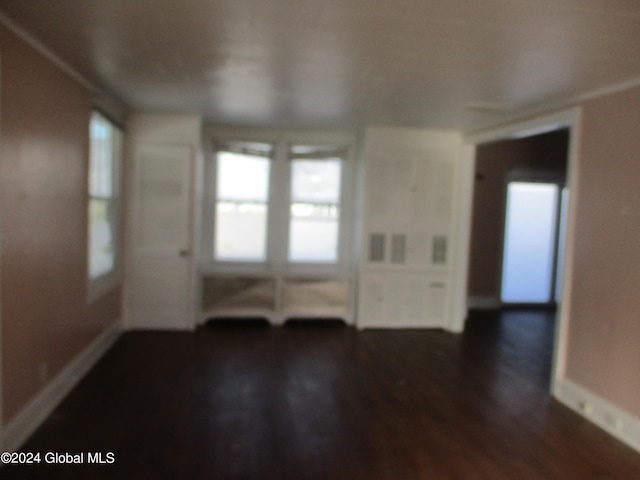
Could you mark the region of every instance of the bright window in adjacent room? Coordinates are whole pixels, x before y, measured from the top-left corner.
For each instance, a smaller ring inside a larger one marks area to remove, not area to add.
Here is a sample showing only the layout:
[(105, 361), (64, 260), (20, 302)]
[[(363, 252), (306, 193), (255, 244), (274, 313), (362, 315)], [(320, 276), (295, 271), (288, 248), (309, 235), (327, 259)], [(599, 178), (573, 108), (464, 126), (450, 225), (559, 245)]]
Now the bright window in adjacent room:
[(554, 270), (554, 257), (557, 238), (556, 231), (556, 220), (558, 196), (558, 186), (554, 184), (521, 182), (509, 182), (507, 190), (507, 208), (503, 260), (502, 301), (506, 303), (546, 303), (551, 301)]
[(249, 143), (225, 145), (218, 150), (216, 157), (216, 198), (214, 252), (214, 260), (219, 261), (250, 262), (265, 262), (267, 254), (267, 234), (269, 187), (272, 147), (268, 144)]
[(100, 113), (94, 111), (91, 116), (90, 125), (90, 147), (88, 193), (88, 276), (90, 280), (90, 298), (94, 297), (116, 285), (119, 281), (119, 233), (120, 211), (119, 191), (120, 187), (119, 176), (121, 167), (122, 131)]
[(318, 263), (333, 263), (338, 262), (342, 164), (344, 160), (333, 152), (327, 151), (321, 147), (305, 146), (293, 146), (290, 151), (290, 204), (288, 258), (289, 262)]

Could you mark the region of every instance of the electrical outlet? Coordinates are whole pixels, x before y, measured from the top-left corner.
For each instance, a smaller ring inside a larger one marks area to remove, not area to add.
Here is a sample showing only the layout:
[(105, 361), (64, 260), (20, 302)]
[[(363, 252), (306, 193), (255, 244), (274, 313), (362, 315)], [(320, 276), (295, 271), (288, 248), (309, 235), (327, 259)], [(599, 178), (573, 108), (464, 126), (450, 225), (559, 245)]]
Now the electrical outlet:
[(590, 403), (585, 401), (586, 402), (581, 402), (579, 406), (581, 411), (586, 415), (588, 416), (592, 415), (593, 411), (593, 407)]
[(621, 431), (622, 429), (622, 420), (618, 417), (615, 415), (610, 413), (606, 413), (604, 416), (604, 422), (610, 427), (617, 431)]

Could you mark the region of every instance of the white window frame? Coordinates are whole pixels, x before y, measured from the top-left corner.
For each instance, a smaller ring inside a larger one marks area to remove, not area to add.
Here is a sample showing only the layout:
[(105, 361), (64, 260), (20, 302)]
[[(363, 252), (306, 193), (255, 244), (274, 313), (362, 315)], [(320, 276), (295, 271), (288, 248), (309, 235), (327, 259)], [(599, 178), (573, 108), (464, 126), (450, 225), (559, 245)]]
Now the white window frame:
[[(257, 141), (243, 139), (245, 140), (233, 140), (221, 142), (216, 142), (213, 150), (209, 175), (205, 176), (210, 180), (208, 187), (211, 193), (211, 201), (205, 210), (209, 215), (212, 221), (210, 224), (211, 228), (208, 240), (205, 244), (209, 247), (205, 249), (211, 262), (218, 266), (223, 270), (232, 270), (236, 269), (247, 270), (264, 270), (269, 267), (270, 257), (269, 253), (271, 213), (274, 159), (276, 145), (271, 141)], [(269, 180), (266, 204), (265, 260), (215, 260), (215, 226), (217, 222), (217, 204), (219, 200), (217, 189), (217, 175), (218, 167), (217, 156), (218, 152), (229, 151), (228, 146), (234, 144), (241, 144), (244, 143), (258, 143), (272, 145), (272, 151), (271, 156), (263, 156), (270, 162), (269, 171)]]
[[(286, 215), (287, 219), (286, 227), (282, 229), (286, 231), (286, 242), (285, 261), (288, 273), (343, 273), (347, 266), (350, 241), (348, 222), (351, 212), (351, 205), (350, 188), (352, 176), (353, 161), (350, 154), (351, 146), (338, 143), (289, 141), (287, 147), (287, 194)], [(289, 156), (290, 148), (297, 145), (308, 145), (322, 147), (331, 152), (329, 156), (341, 159), (340, 190), (338, 206), (339, 210), (337, 256), (336, 262), (314, 262), (292, 261), (288, 260), (291, 218), (290, 211), (292, 201), (290, 189), (293, 160), (302, 159), (304, 155), (296, 156)]]
[[(266, 275), (324, 276), (347, 275), (351, 273), (352, 267), (354, 234), (353, 229), (353, 177), (355, 169), (354, 146), (355, 140), (352, 135), (339, 132), (264, 132), (228, 130), (211, 130), (209, 143), (205, 148), (209, 149), (206, 166), (204, 196), (201, 271), (205, 273), (230, 273)], [(267, 208), (266, 260), (262, 262), (249, 262), (215, 261), (213, 244), (216, 221), (215, 214), (217, 196), (215, 191), (217, 166), (215, 145), (230, 142), (252, 142), (273, 144), (274, 150), (270, 172), (269, 197)], [(338, 249), (338, 257), (336, 263), (312, 262), (288, 262), (290, 213), (291, 163), (289, 159), (289, 150), (292, 145), (302, 145), (325, 146), (337, 151), (343, 151), (342, 160)]]
[[(102, 113), (96, 110), (92, 110), (89, 127), (89, 159), (87, 171), (87, 265), (86, 269), (88, 282), (88, 302), (90, 303), (102, 297), (122, 284), (122, 244), (121, 179), (123, 151), (123, 133), (122, 129)], [(112, 269), (96, 277), (92, 277), (90, 273), (91, 251), (90, 205), (93, 199), (107, 200), (112, 213), (110, 221), (112, 229), (114, 253), (114, 264)], [(113, 132), (111, 150), (111, 190), (112, 194), (108, 197), (96, 195), (91, 191), (91, 180), (93, 163), (91, 159), (94, 149), (94, 144), (92, 134), (92, 126), (94, 121), (107, 123)]]

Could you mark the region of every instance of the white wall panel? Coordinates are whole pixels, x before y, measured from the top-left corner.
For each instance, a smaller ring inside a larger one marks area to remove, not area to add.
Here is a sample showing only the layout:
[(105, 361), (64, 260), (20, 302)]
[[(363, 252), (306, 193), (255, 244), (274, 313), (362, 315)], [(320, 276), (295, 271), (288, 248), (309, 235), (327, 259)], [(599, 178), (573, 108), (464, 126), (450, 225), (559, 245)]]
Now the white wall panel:
[(458, 132), (372, 127), (365, 132), (363, 160), (364, 190), (362, 241), (363, 248), (359, 268), (358, 327), (449, 327), (450, 322), (453, 246), (452, 238), (455, 212), (453, 208), (454, 174), (460, 153), (461, 137)]

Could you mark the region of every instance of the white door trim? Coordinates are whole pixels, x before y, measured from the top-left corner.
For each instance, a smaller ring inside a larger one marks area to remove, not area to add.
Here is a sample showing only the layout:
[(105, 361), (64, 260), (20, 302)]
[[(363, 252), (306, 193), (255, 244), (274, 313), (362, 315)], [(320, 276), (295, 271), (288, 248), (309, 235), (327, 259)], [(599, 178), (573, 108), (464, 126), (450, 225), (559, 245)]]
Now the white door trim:
[(467, 308), (466, 301), (467, 293), (468, 263), (472, 215), (473, 184), (472, 180), (475, 162), (476, 147), (480, 144), (502, 140), (527, 137), (564, 128), (570, 128), (570, 133), (567, 163), (567, 185), (570, 191), (565, 242), (565, 254), (562, 269), (562, 298), (556, 316), (556, 325), (553, 355), (551, 387), (552, 392), (556, 393), (558, 381), (564, 377), (565, 367), (568, 324), (570, 316), (569, 301), (571, 295), (576, 207), (578, 195), (578, 148), (581, 131), (581, 107), (573, 107), (531, 119), (515, 122), (508, 125), (476, 133), (465, 135), (462, 156), (459, 209), (457, 229), (458, 235), (458, 261), (455, 272), (456, 282), (454, 305), (453, 331), (463, 331)]
[(475, 167), (475, 145), (463, 143), (460, 154), (460, 160), (457, 165), (456, 182), (454, 188), (454, 209), (455, 213), (453, 229), (456, 255), (454, 259), (452, 277), (452, 305), (450, 331), (459, 333), (463, 331), (468, 309), (467, 301), (468, 267), (470, 252), (471, 227), (473, 196), (473, 182)]

